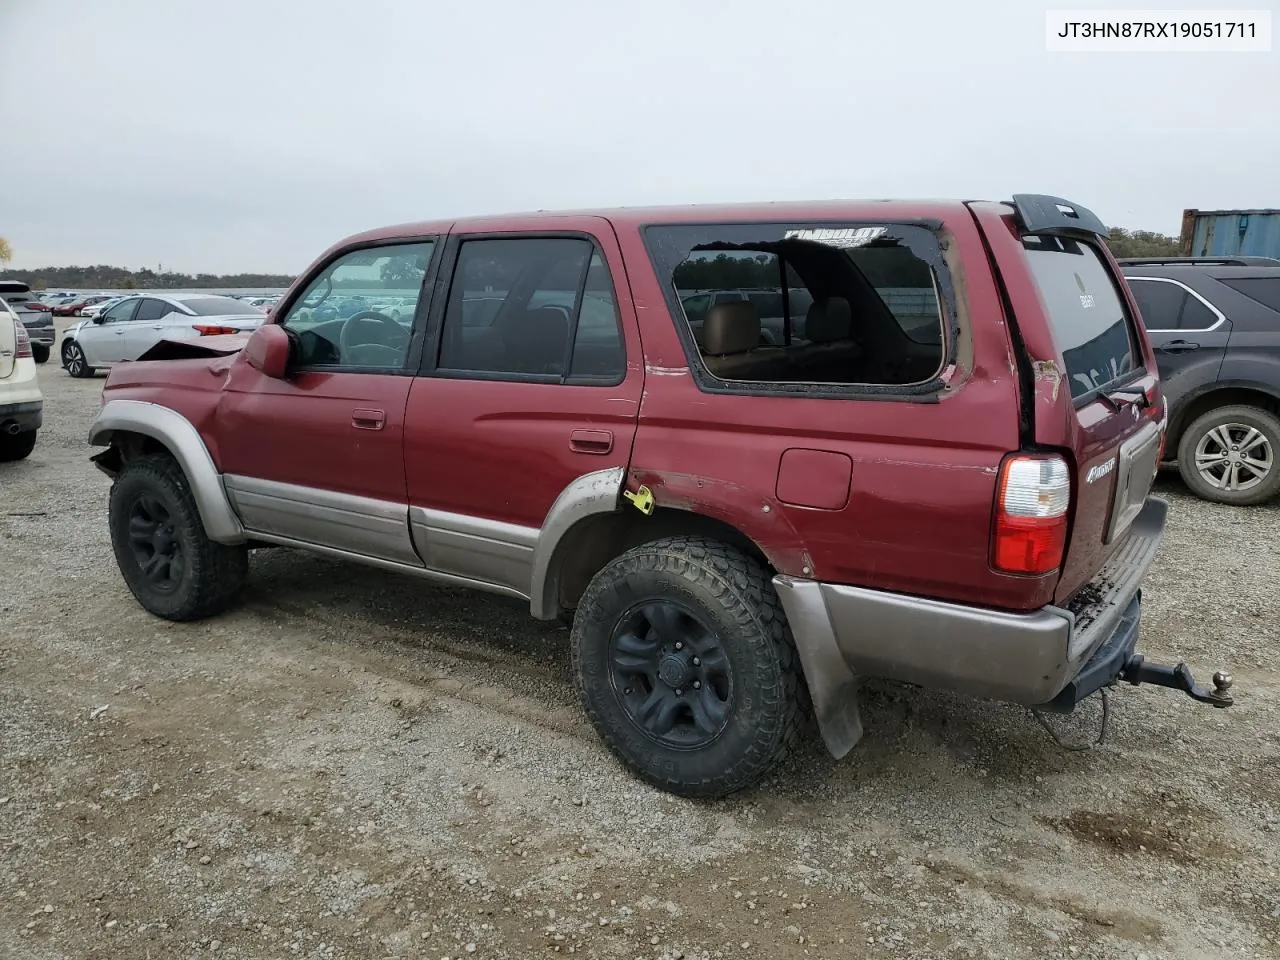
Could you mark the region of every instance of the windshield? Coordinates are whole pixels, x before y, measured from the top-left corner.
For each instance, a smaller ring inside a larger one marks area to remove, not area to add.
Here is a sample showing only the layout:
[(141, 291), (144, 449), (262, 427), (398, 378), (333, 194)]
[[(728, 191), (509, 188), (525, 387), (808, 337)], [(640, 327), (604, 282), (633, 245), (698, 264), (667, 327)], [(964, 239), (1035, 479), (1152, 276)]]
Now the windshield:
[(186, 299), (180, 301), (183, 307), (199, 316), (218, 316), (255, 314), (263, 312), (242, 301), (230, 297), (214, 296)]
[(1046, 310), (1053, 335), (1062, 353), (1072, 398), (1083, 398), (1119, 381), (1128, 379), (1141, 365), (1132, 327), (1110, 269), (1092, 246), (1073, 239), (1051, 236), (1030, 236), (1023, 239), (1029, 265)]

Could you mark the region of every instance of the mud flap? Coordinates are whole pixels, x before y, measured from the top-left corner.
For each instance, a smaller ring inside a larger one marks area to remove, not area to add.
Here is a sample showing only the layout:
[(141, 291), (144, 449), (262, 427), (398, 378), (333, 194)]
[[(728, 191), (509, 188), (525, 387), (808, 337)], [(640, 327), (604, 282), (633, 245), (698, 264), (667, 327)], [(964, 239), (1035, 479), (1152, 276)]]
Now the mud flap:
[(858, 677), (847, 665), (838, 647), (819, 583), (779, 575), (773, 578), (773, 584), (788, 618), (822, 738), (830, 754), (840, 760), (859, 742), (863, 735), (858, 696)]

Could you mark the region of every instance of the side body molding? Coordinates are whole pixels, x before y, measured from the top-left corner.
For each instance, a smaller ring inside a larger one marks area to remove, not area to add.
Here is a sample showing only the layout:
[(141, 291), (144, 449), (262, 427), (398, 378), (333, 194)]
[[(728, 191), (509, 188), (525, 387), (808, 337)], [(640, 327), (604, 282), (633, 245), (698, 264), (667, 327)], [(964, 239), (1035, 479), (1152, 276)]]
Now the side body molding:
[(540, 620), (553, 619), (559, 606), (555, 593), (557, 585), (555, 577), (551, 576), (557, 553), (566, 535), (576, 523), (593, 515), (612, 513), (617, 510), (625, 475), (625, 467), (619, 466), (579, 476), (560, 493), (547, 514), (534, 547), (530, 597), (531, 616)]
[(190, 485), (203, 524), (210, 539), (225, 544), (243, 543), (246, 539), (243, 527), (230, 504), (223, 486), (221, 477), (197, 429), (183, 416), (170, 408), (148, 402), (131, 400), (110, 400), (104, 405), (89, 430), (88, 443), (94, 446), (108, 446), (116, 432), (129, 432), (149, 437), (164, 445), (179, 463)]

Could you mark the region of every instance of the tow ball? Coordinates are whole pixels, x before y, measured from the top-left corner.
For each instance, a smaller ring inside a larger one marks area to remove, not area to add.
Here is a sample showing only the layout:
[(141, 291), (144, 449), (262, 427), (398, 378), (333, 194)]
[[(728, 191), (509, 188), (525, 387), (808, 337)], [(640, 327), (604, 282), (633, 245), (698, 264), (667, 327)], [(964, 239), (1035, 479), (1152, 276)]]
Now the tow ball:
[(1189, 668), (1184, 662), (1172, 667), (1163, 664), (1145, 663), (1143, 655), (1133, 654), (1120, 672), (1120, 678), (1133, 685), (1145, 683), (1162, 686), (1183, 691), (1194, 700), (1220, 708), (1230, 707), (1235, 701), (1229, 691), (1234, 682), (1231, 674), (1221, 671), (1215, 672), (1212, 678), (1213, 690), (1196, 682)]

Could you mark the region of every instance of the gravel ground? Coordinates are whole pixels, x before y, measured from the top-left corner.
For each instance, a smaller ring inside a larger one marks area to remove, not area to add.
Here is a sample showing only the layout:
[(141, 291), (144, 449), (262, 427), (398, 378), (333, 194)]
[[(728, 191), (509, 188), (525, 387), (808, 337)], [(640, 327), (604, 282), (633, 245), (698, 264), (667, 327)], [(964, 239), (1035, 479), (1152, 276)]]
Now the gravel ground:
[[(1280, 957), (1280, 777), (1278, 771), (1280, 506), (1235, 510), (1194, 501), (1173, 477), (1158, 484), (1173, 506), (1170, 533), (1146, 589), (1145, 653), (1189, 662), (1204, 680), (1220, 665), (1235, 672), (1238, 705), (1222, 712), (1147, 686), (1115, 691), (1109, 741), (1086, 754), (1060, 751), (1025, 710), (885, 684), (865, 694), (866, 738), (844, 762), (831, 762), (812, 732), (799, 755), (762, 787), (710, 805), (671, 798), (629, 778), (602, 747), (582, 717), (568, 677), (566, 631), (531, 621), (522, 605), (285, 550), (256, 552), (244, 604), (211, 622), (178, 626), (147, 616), (123, 587), (105, 530), (108, 481), (90, 465), (85, 440), (103, 380), (73, 381), (51, 364), (41, 369), (47, 424), (29, 461), (0, 467), (0, 956), (21, 960), (64, 958), (468, 958), (570, 955), (607, 958), (807, 957), (1192, 958)], [(1053, 723), (1078, 741), (1096, 733), (1097, 702)]]

